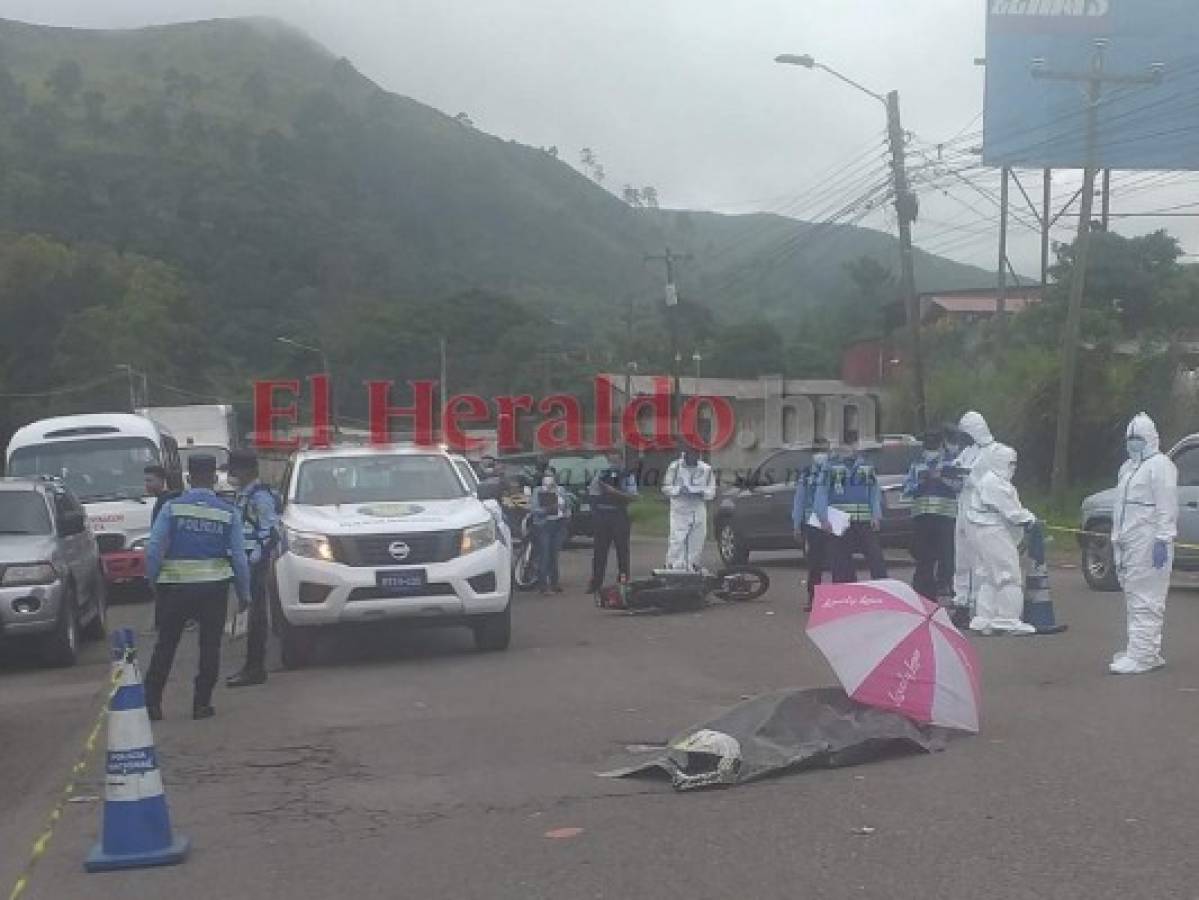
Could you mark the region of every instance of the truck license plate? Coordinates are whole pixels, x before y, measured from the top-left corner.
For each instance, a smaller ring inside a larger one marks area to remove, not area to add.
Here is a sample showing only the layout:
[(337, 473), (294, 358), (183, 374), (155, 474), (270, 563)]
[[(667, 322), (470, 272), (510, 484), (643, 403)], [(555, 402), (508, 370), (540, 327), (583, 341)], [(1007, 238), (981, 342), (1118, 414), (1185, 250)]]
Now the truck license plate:
[(392, 591), (399, 595), (420, 593), (425, 587), (427, 582), (427, 572), (423, 569), (409, 569), (407, 570), (397, 570), (379, 571), (376, 575), (377, 586), (383, 590)]

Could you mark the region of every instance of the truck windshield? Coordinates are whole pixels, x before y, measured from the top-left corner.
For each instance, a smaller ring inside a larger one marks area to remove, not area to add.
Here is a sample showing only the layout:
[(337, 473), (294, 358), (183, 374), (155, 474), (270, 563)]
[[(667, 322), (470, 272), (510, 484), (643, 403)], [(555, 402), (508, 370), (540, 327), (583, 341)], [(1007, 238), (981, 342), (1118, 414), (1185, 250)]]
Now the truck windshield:
[(468, 494), (450, 460), (437, 455), (386, 455), (308, 460), (299, 467), (295, 503), (311, 505), (335, 505), (352, 503), (457, 499)]
[(114, 437), (59, 441), (22, 447), (14, 451), (10, 460), (8, 474), (18, 476), (46, 475), (61, 478), (80, 500), (86, 503), (105, 500), (140, 499), (145, 495), (144, 480), (144, 466), (161, 462), (158, 449), (149, 439), (134, 437)]
[(34, 491), (0, 491), (0, 534), (36, 535), (50, 534), (51, 524), (46, 503), (40, 494)]

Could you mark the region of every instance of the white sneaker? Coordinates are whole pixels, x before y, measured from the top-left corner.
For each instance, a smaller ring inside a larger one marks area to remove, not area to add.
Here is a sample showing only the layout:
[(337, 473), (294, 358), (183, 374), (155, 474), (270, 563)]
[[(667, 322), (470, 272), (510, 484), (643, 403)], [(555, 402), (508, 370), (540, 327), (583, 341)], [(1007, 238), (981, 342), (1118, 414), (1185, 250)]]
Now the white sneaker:
[(970, 631), (986, 636), (990, 636), (994, 633), (991, 621), (979, 617), (975, 617), (971, 621), (968, 627)]
[(1112, 663), (1109, 668), (1111, 674), (1143, 674), (1158, 669), (1165, 665), (1165, 660), (1160, 657), (1148, 662), (1142, 662), (1124, 655), (1122, 658)]
[(1123, 658), (1124, 659), (1128, 658), (1126, 651), (1120, 651), (1113, 655), (1111, 662), (1113, 665), (1120, 662)]
[(1001, 623), (995, 623), (993, 627), (1002, 633), (1010, 635), (1023, 636), (1036, 634), (1036, 628), (1030, 624), (1022, 621), (1005, 621)]

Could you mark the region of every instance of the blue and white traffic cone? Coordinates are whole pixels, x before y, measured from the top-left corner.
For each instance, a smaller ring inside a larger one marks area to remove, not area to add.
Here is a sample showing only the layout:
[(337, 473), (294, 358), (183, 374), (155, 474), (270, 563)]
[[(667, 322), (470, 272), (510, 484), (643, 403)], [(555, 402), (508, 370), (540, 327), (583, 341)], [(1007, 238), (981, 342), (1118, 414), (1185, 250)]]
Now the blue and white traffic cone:
[(1048, 569), (1044, 564), (1035, 564), (1030, 569), (1025, 582), (1025, 603), (1023, 613), (1023, 620), (1035, 628), (1038, 635), (1049, 635), (1063, 633), (1069, 626), (1056, 623), (1054, 608), (1050, 595)]
[(1027, 528), (1027, 550), (1030, 561), (1030, 566), (1025, 583), (1025, 602), (1023, 612), (1023, 620), (1034, 627), (1038, 635), (1058, 634), (1067, 630), (1067, 626), (1056, 624), (1053, 604), (1049, 592), (1049, 572), (1047, 562), (1045, 530), (1041, 522), (1036, 522)]
[(101, 840), (95, 845), (85, 861), (85, 870), (95, 872), (177, 864), (186, 858), (190, 845), (188, 838), (173, 836), (146, 705), (144, 689), (135, 659), (132, 630), (125, 629), (113, 633), (111, 648), (113, 653), (114, 677), (118, 686), (109, 703), (106, 787)]

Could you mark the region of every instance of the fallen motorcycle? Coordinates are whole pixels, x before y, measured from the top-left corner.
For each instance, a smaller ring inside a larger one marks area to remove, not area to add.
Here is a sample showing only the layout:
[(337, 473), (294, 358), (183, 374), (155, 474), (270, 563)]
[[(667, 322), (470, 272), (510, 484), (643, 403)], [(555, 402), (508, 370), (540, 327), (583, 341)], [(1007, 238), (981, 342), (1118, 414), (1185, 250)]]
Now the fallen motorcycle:
[(766, 572), (759, 568), (741, 565), (729, 567), (714, 573), (663, 569), (655, 570), (650, 577), (604, 587), (596, 594), (596, 606), (605, 609), (637, 612), (652, 611), (671, 612), (694, 611), (707, 606), (709, 596), (730, 603), (753, 601), (766, 594), (770, 586), (770, 579)]

